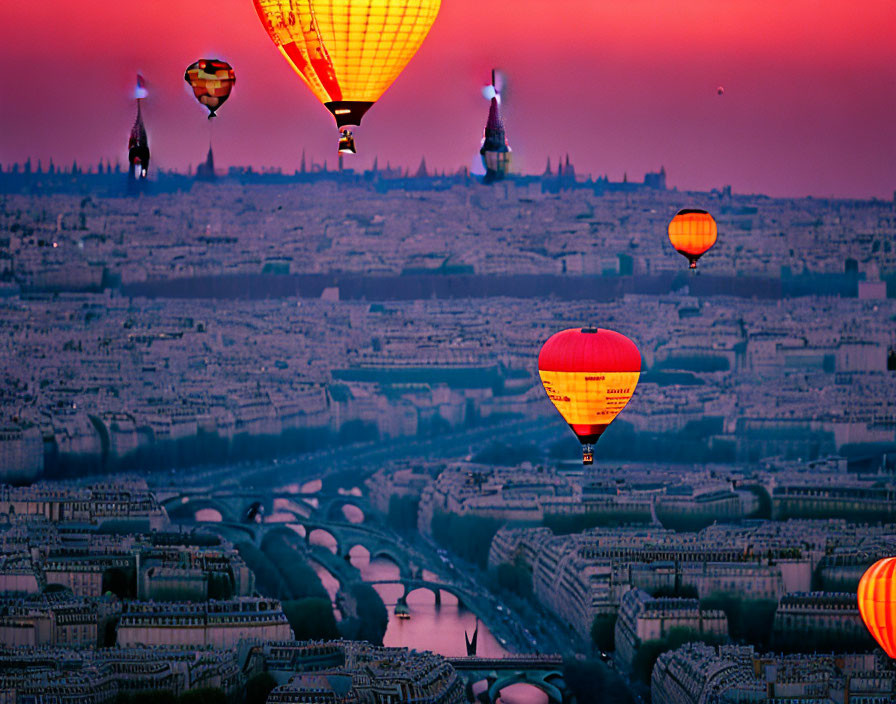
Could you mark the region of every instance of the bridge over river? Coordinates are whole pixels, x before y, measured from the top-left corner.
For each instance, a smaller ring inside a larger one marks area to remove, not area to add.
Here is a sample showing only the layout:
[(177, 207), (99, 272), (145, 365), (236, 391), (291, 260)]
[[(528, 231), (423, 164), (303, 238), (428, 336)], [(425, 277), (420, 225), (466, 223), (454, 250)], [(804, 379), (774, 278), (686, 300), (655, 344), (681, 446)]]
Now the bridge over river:
[[(495, 704), (499, 699), (501, 690), (516, 684), (528, 684), (543, 691), (551, 704), (567, 704), (572, 697), (563, 675), (563, 659), (560, 655), (520, 654), (498, 658), (456, 657), (447, 659), (462, 678), (466, 679), (468, 700), (485, 704)], [(475, 694), (476, 685), (484, 681), (486, 686)]]

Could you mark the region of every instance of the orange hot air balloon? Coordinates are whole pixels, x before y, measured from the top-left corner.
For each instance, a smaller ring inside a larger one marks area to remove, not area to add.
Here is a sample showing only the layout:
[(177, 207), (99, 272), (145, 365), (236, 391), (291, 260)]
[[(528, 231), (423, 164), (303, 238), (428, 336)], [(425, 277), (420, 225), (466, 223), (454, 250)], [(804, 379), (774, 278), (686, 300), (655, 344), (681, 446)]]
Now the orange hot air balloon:
[(538, 362), (539, 374), (548, 396), (583, 445), (583, 464), (593, 464), (593, 445), (632, 397), (641, 372), (641, 356), (635, 344), (625, 336), (610, 330), (594, 328), (573, 328), (556, 333), (545, 342), (540, 352)]
[(235, 75), (233, 69), (229, 63), (216, 59), (199, 59), (187, 68), (184, 75), (185, 81), (189, 83), (197, 100), (209, 110), (209, 119), (216, 117), (216, 110), (228, 99), (235, 81)]
[(668, 229), (669, 238), (674, 248), (689, 260), (691, 269), (697, 269), (697, 260), (714, 245), (717, 239), (717, 225), (714, 219), (707, 211), (698, 209), (684, 209), (679, 211), (669, 224)]
[(354, 143), (346, 126), (359, 125), (363, 116), (395, 80), (422, 44), (439, 11), (440, 0), (253, 0), (259, 17), (276, 46), (313, 93), (333, 115), (341, 134), (340, 152), (354, 153)]
[(891, 658), (896, 658), (896, 557), (890, 557), (878, 561), (867, 570), (860, 581), (857, 592), (859, 609), (863, 620), (871, 634)]

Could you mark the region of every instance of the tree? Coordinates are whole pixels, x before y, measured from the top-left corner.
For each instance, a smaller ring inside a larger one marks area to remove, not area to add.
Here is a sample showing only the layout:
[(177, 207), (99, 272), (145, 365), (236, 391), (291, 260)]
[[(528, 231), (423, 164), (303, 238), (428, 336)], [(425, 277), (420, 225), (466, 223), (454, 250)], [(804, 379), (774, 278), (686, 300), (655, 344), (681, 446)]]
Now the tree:
[(357, 618), (343, 621), (344, 637), (355, 640), (365, 640), (375, 645), (382, 645), (384, 636), (388, 625), (388, 613), (384, 604), (378, 593), (371, 585), (361, 582), (355, 582), (349, 588), (350, 595), (355, 599)]
[(187, 691), (178, 698), (178, 704), (228, 704), (227, 696), (224, 691), (219, 688), (206, 687)]
[(641, 643), (636, 652), (631, 665), (632, 673), (633, 677), (645, 684), (649, 685), (653, 668), (660, 654), (670, 649), (665, 639), (652, 639)]
[(761, 648), (769, 648), (777, 602), (773, 599), (759, 599), (753, 600), (743, 599), (736, 594), (724, 592), (714, 592), (700, 601), (701, 610), (711, 609), (724, 611), (728, 619), (729, 635), (733, 641), (745, 642)]
[(502, 563), (497, 566), (496, 575), (498, 584), (501, 588), (523, 597), (529, 597), (532, 593), (532, 577), (528, 570), (523, 566), (509, 563)]
[(724, 641), (724, 638), (713, 634), (703, 633), (690, 628), (677, 627), (671, 629), (664, 638), (645, 641), (639, 646), (632, 663), (632, 672), (635, 677), (645, 684), (649, 684), (654, 666), (659, 655), (667, 651), (676, 649), (687, 643), (694, 642), (701, 642), (711, 645), (717, 645)]
[(596, 660), (585, 661), (569, 661), (564, 664), (563, 673), (565, 682), (574, 695), (578, 704), (635, 704), (626, 685), (619, 675), (605, 664)]
[(245, 704), (265, 704), (269, 694), (278, 685), (275, 679), (269, 672), (259, 672), (248, 679), (246, 691)]
[(280, 573), (276, 566), (256, 547), (247, 541), (242, 541), (235, 546), (241, 557), (254, 574), (257, 591), (266, 597), (278, 598), (283, 596), (284, 589)]
[(339, 638), (340, 634), (334, 617), (333, 608), (329, 598), (325, 599), (313, 597), (283, 602), (282, 607), (297, 640), (329, 640)]
[(157, 691), (153, 690), (135, 692), (130, 700), (130, 704), (176, 704), (177, 699), (173, 693), (169, 690)]
[(611, 652), (615, 650), (615, 627), (618, 615), (614, 614), (599, 613), (595, 615), (590, 632), (592, 641), (595, 647), (602, 652)]
[(101, 588), (103, 593), (110, 592), (122, 599), (137, 595), (131, 577), (131, 570), (117, 567), (113, 567), (104, 571), (102, 575), (102, 584)]
[(230, 575), (223, 572), (212, 572), (209, 574), (208, 587), (208, 595), (209, 599), (220, 600), (227, 600), (232, 598), (233, 594), (233, 583)]
[(472, 562), (483, 568), (487, 566), (488, 555), (492, 539), (503, 522), (497, 519), (478, 516), (462, 516), (451, 513), (436, 511), (432, 520), (432, 528), (433, 536), (439, 544), (455, 553), (467, 561)]
[(390, 498), (387, 518), (389, 526), (399, 532), (406, 533), (412, 533), (416, 531), (419, 500), (419, 496), (408, 495), (402, 496), (394, 494)]
[(298, 599), (313, 597), (328, 599), (328, 594), (316, 573), (303, 557), (304, 545), (297, 544), (299, 539), (288, 528), (269, 533), (264, 539), (261, 546), (262, 551), (279, 572), (285, 587), (284, 594), (287, 598)]

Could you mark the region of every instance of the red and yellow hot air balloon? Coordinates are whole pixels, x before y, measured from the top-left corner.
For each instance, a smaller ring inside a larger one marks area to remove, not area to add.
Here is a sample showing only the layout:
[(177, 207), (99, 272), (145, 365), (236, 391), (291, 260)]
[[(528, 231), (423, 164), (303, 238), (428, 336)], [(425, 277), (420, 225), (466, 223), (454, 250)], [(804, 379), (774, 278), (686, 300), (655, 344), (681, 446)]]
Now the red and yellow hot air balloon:
[(422, 44), (439, 11), (440, 0), (254, 0), (256, 10), (271, 39), (313, 93), (333, 115), (340, 130), (340, 152), (354, 153), (354, 141), (346, 126), (359, 125), (363, 116), (395, 80)]
[(583, 464), (593, 464), (593, 445), (632, 397), (641, 372), (641, 356), (635, 344), (625, 336), (610, 330), (594, 328), (573, 328), (556, 333), (547, 340), (541, 349), (538, 360), (539, 374), (548, 396), (583, 445)]
[(185, 71), (184, 79), (190, 86), (197, 100), (209, 110), (209, 119), (216, 117), (216, 110), (228, 99), (235, 81), (235, 74), (231, 64), (218, 59), (199, 59), (188, 67)]
[(890, 557), (878, 561), (867, 570), (860, 581), (857, 592), (859, 609), (863, 620), (871, 634), (891, 658), (896, 658), (896, 557)]
[(713, 217), (707, 211), (698, 209), (681, 209), (669, 224), (668, 229), (669, 238), (674, 248), (689, 260), (691, 269), (697, 269), (697, 260), (714, 245), (717, 239), (717, 225)]

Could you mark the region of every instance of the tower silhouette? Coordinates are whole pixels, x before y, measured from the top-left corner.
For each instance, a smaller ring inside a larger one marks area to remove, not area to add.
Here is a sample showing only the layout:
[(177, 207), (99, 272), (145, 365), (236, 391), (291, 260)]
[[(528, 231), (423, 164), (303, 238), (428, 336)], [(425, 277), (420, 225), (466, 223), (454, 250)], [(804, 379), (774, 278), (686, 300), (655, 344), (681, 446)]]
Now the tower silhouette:
[[(146, 179), (150, 157), (147, 134), (143, 120), (141, 106), (143, 98), (137, 98), (137, 112), (134, 124), (131, 130), (128, 143), (129, 180)], [(138, 86), (140, 81), (138, 76)]]
[(511, 151), (506, 142), (505, 128), (500, 109), (500, 95), (497, 91), (495, 84), (495, 71), (493, 68), (491, 85), (494, 90), (494, 94), (490, 102), (489, 112), (484, 132), (484, 137), (480, 152), (486, 172), (483, 182), (488, 183), (504, 179), (510, 171), (511, 159)]

